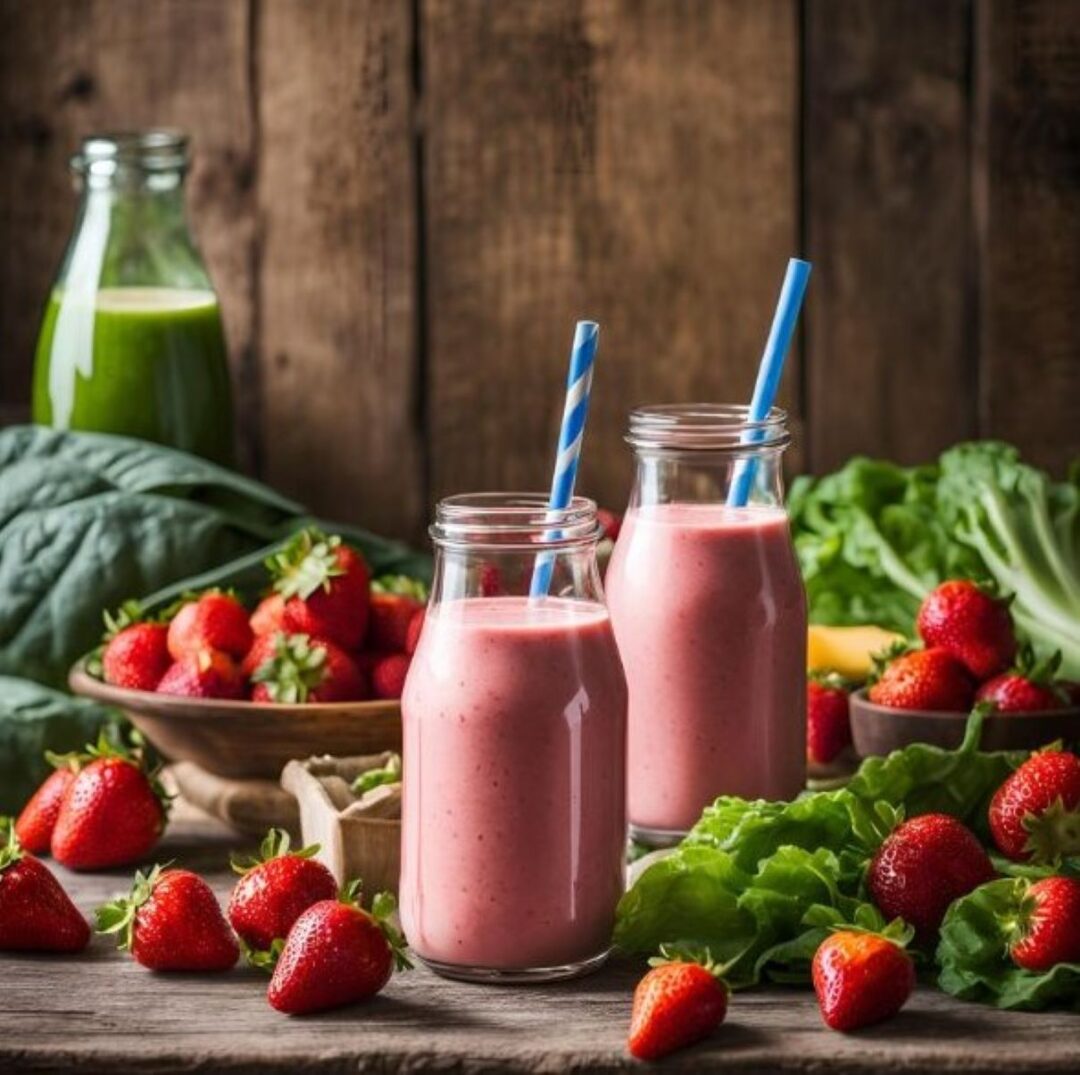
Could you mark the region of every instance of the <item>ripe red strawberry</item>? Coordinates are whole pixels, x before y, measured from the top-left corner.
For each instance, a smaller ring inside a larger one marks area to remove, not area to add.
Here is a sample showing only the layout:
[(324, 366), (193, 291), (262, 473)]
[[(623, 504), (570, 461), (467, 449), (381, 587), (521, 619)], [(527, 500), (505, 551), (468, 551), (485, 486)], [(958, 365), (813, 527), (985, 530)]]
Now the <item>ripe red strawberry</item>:
[(267, 634), (257, 634), (251, 647), (240, 664), (240, 669), (242, 676), (249, 679), (260, 666), (276, 654), (279, 636), (284, 636), (285, 632), (275, 631)]
[(814, 673), (807, 680), (807, 759), (812, 764), (825, 765), (835, 760), (852, 742), (849, 707), (849, 683), (836, 674), (820, 674)]
[(262, 599), (249, 619), (250, 627), (256, 637), (275, 633), (283, 628), (285, 600), (280, 593), (274, 593)]
[(153, 970), (164, 971), (221, 971), (230, 969), (239, 958), (239, 947), (208, 884), (189, 870), (155, 867), (147, 874), (137, 873), (129, 896), (104, 905), (96, 911), (98, 932), (121, 934), (119, 948), (129, 950), (137, 962)]
[(24, 850), (36, 855), (49, 853), (53, 833), (62, 803), (81, 765), (80, 755), (70, 754), (62, 756), (46, 755), (56, 768), (37, 789), (24, 807), (15, 823), (15, 832)]
[(962, 662), (977, 681), (982, 681), (1009, 667), (1017, 652), (1017, 643), (1008, 604), (993, 597), (969, 580), (949, 580), (941, 584), (924, 599), (917, 618), (917, 629), (926, 646), (943, 648)]
[(1058, 750), (1047, 750), (1033, 755), (1005, 780), (994, 795), (989, 808), (989, 823), (994, 842), (1003, 854), (1017, 861), (1051, 862), (1059, 857), (1080, 854), (1080, 759), (1074, 753)]
[(211, 650), (204, 650), (171, 665), (156, 688), (158, 693), (187, 697), (223, 699), (238, 699), (242, 696), (244, 688), (243, 678), (235, 661), (225, 653)]
[(68, 868), (92, 870), (130, 864), (149, 854), (165, 829), (167, 798), (153, 776), (146, 772), (141, 755), (110, 744), (103, 736), (96, 746), (87, 748), (92, 758), (74, 778), (61, 805), (51, 840), (52, 855)]
[(407, 594), (377, 592), (373, 591), (370, 598), (369, 621), (366, 645), (373, 649), (391, 652), (406, 652), (411, 622), (424, 607), (423, 602)]
[(228, 906), (227, 917), (234, 930), (249, 948), (259, 953), (269, 953), (276, 940), (284, 941), (295, 922), (310, 906), (322, 900), (332, 900), (337, 896), (338, 887), (333, 875), (324, 865), (313, 858), (319, 849), (318, 844), (290, 852), (290, 838), (284, 830), (270, 830), (262, 844), (258, 858), (245, 862), (234, 860), (233, 868), (241, 875), (234, 888)]
[(267, 562), (275, 580), (275, 589), (286, 600), (281, 624), (286, 631), (330, 640), (346, 649), (358, 648), (364, 638), (368, 619), (370, 574), (366, 563), (359, 553), (342, 543), (339, 537), (328, 537), (313, 528), (302, 531)]
[(415, 614), (410, 622), (406, 636), (405, 653), (410, 656), (414, 654), (417, 648), (423, 628), (426, 617), (426, 608), (422, 608)]
[(257, 666), (251, 677), (255, 685), (252, 695), (253, 700), (263, 702), (290, 703), (349, 701), (362, 700), (368, 697), (367, 683), (356, 662), (338, 646), (328, 641), (310, 639), (306, 634), (274, 635), (274, 653)]
[(656, 1059), (708, 1037), (723, 1021), (727, 1012), (728, 990), (720, 976), (720, 970), (707, 957), (701, 962), (679, 958), (668, 958), (668, 950), (662, 949), (662, 957), (650, 961), (652, 968), (639, 982), (634, 992), (628, 1048), (633, 1057), (645, 1060)]
[(909, 819), (898, 826), (884, 841), (870, 864), (867, 880), (873, 901), (888, 918), (900, 918), (913, 926), (920, 941), (929, 940), (935, 935), (950, 903), (996, 876), (986, 852), (974, 834), (955, 818), (944, 814), (926, 814)]
[(6, 844), (0, 846), (0, 950), (77, 952), (85, 948), (90, 938), (90, 928), (50, 870), (34, 856), (22, 849), (13, 826), (5, 821), (0, 833), (6, 828)]
[(882, 935), (851, 930), (841, 930), (827, 937), (818, 948), (812, 962), (812, 979), (824, 1021), (831, 1029), (847, 1032), (891, 1018), (903, 1007), (914, 989), (916, 978), (912, 960), (899, 943)]
[(130, 625), (120, 630), (106, 642), (102, 657), (102, 671), (105, 681), (115, 686), (138, 690), (153, 691), (169, 666), (170, 658), (167, 646), (168, 629), (164, 624), (145, 622)]
[(176, 662), (201, 655), (205, 651), (217, 651), (239, 659), (249, 650), (253, 637), (247, 611), (234, 596), (217, 591), (210, 591), (181, 606), (168, 625), (168, 651)]
[(879, 678), (869, 689), (868, 696), (871, 702), (889, 707), (943, 711), (963, 711), (971, 708), (974, 692), (974, 685), (965, 667), (948, 651), (937, 647), (903, 654), (892, 659), (885, 667)]
[(485, 563), (479, 568), (478, 583), (478, 589), (481, 596), (485, 597), (500, 596), (506, 592), (503, 582), (502, 574), (498, 566), (493, 563)]
[(1033, 681), (1017, 673), (1004, 673), (993, 678), (981, 685), (976, 694), (976, 701), (992, 703), (998, 712), (1036, 712), (1061, 708), (1065, 704), (1058, 694), (1050, 687)]
[(597, 508), (596, 514), (597, 520), (603, 532), (603, 537), (612, 541), (617, 540), (622, 524), (622, 516), (607, 509), (601, 508)]
[(405, 654), (388, 654), (377, 657), (372, 666), (371, 676), (372, 692), (376, 698), (388, 700), (400, 699), (404, 690), (405, 681), (412, 658)]
[(403, 951), (404, 939), (386, 920), (394, 905), (393, 897), (385, 893), (375, 896), (371, 914), (363, 910), (357, 902), (358, 888), (354, 882), (335, 900), (323, 900), (308, 908), (294, 923), (278, 959), (268, 991), (268, 1001), (275, 1009), (288, 1014), (301, 1014), (333, 1008), (367, 999), (379, 992), (390, 978), (393, 968), (404, 969), (410, 965)]
[(1080, 880), (1063, 876), (1052, 876), (1036, 881), (1029, 886), (1021, 902), (1016, 929), (1016, 935), (1009, 947), (1010, 956), (1018, 966), (1031, 971), (1045, 971), (1060, 963), (1080, 963)]

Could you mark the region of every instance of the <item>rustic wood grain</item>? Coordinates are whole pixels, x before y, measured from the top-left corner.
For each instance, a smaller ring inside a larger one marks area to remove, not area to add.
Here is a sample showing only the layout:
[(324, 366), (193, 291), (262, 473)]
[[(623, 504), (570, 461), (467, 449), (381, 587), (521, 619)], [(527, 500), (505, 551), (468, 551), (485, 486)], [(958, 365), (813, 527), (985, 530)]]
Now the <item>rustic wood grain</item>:
[(260, 335), (262, 349), (264, 478), (325, 514), (394, 534), (416, 534), (424, 514), (417, 415), (418, 388), (415, 321), (416, 199), (412, 146), (411, 15), (408, 0), (281, 0), (259, 6), (258, 58), (261, 165), (258, 188), (264, 230), (261, 256)]
[(815, 304), (808, 309), (806, 366), (812, 466), (820, 472), (841, 465), (852, 453), (871, 453), (904, 462), (926, 461), (947, 445), (976, 433), (974, 280), (968, 103), (970, 7), (968, 0), (913, 5), (905, 0), (856, 0), (838, 5), (822, 0), (809, 0), (806, 7), (804, 189), (808, 255), (815, 263)]
[[(630, 999), (640, 967), (619, 961), (591, 978), (553, 986), (489, 987), (446, 982), (421, 969), (394, 978), (382, 995), (369, 1004), (303, 1018), (286, 1018), (274, 1012), (264, 1000), (266, 977), (242, 967), (223, 975), (151, 974), (113, 948), (111, 939), (95, 938), (89, 951), (75, 958), (0, 954), (0, 1071), (79, 1071), (86, 1075), (122, 1071), (163, 1073), (216, 1070), (238, 1073), (293, 1072), (609, 1072), (642, 1070), (624, 1051)], [(669, 1071), (721, 1070), (735, 1073), (832, 1072), (850, 1075), (957, 1072), (1075, 1072), (1080, 1064), (1075, 1014), (1010, 1014), (959, 1003), (923, 987), (895, 1020), (848, 1036), (825, 1030), (810, 991), (769, 988), (736, 995), (726, 1024), (706, 1043), (669, 1057), (662, 1066)], [(234, 880), (226, 867), (229, 850), (240, 850), (236, 839), (215, 823), (189, 821), (175, 823), (158, 855), (205, 874), (223, 900)], [(57, 867), (57, 874), (85, 912), (126, 888), (127, 873), (73, 875)]]
[[(248, 0), (1, 0), (0, 5), (0, 146), (4, 150), (0, 177), (0, 325), (4, 338), (0, 363), (0, 402), (25, 405), (30, 395), (30, 375), (40, 316), (73, 222), (76, 203), (66, 162), (82, 137), (97, 130), (173, 126), (192, 132), (195, 164), (187, 185), (191, 218), (222, 303), (234, 373), (238, 380), (238, 425), (242, 433), (250, 429), (249, 390), (241, 375), (251, 366), (253, 285), (251, 255), (255, 223), (249, 194), (253, 176), (251, 104), (248, 88)], [(252, 454), (247, 443), (242, 446), (245, 460)]]
[(1080, 456), (1080, 324), (1077, 297), (1080, 274), (1080, 11), (1073, 0), (980, 0), (978, 7), (979, 46), (976, 106), (979, 144), (977, 181), (981, 267), (981, 431), (1018, 443), (1032, 462), (1061, 471), (1065, 462)]
[[(603, 326), (579, 488), (618, 508), (628, 496), (630, 455), (621, 440), (629, 407), (642, 402), (747, 399), (787, 258), (796, 248), (797, 11), (794, 2), (567, 0), (547, 3), (423, 0), (420, 36), (423, 69), (428, 371), (427, 407), (433, 493), (505, 487), (538, 488), (548, 483), (574, 319), (593, 317)], [(785, 402), (797, 410), (799, 365), (796, 355), (785, 378)]]

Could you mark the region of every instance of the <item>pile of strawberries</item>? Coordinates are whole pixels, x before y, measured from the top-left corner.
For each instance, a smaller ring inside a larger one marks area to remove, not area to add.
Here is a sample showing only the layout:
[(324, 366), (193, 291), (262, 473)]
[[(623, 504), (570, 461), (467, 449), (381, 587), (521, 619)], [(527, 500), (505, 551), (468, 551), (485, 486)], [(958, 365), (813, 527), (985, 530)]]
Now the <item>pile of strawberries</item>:
[(251, 615), (235, 595), (217, 590), (190, 596), (155, 619), (143, 619), (132, 602), (106, 621), (109, 627), (100, 660), (101, 675), (111, 685), (180, 696), (284, 703), (337, 702), (399, 698), (424, 619), (424, 589), (421, 583), (397, 575), (373, 581), (363, 556), (336, 537), (307, 528), (267, 561), (273, 587)]
[(871, 701), (888, 707), (942, 711), (968, 711), (975, 703), (986, 702), (1002, 713), (1052, 710), (1071, 704), (1077, 685), (1053, 679), (1060, 661), (1060, 654), (1037, 663), (1028, 647), (1019, 647), (1008, 603), (992, 596), (969, 580), (953, 580), (940, 584), (924, 601), (917, 616), (917, 629), (924, 646), (920, 649), (885, 654), (882, 660), (880, 673), (868, 692)]
[[(1080, 684), (1054, 678), (1060, 663), (1060, 653), (1038, 662), (1029, 647), (1019, 645), (1008, 603), (995, 597), (970, 580), (950, 580), (939, 585), (923, 601), (916, 621), (922, 649), (901, 644), (876, 657), (877, 670), (867, 694), (871, 701), (890, 708), (964, 712), (981, 702), (1002, 713), (1021, 713), (1051, 710), (1080, 703)], [(807, 759), (812, 764), (829, 765), (852, 743), (848, 696), (859, 684), (827, 671), (813, 671), (807, 679)]]
[[(915, 964), (905, 948), (913, 941), (923, 950), (932, 949), (949, 908), (957, 900), (998, 876), (989, 854), (972, 831), (952, 816), (938, 813), (916, 816), (893, 827), (867, 867), (866, 885), (870, 898), (890, 924), (879, 932), (840, 927), (822, 942), (813, 957), (811, 973), (823, 1020), (832, 1030), (851, 1031), (893, 1017), (909, 999), (916, 981)], [(1016, 913), (1001, 923), (1008, 937), (1007, 955), (1019, 969), (1042, 973), (1058, 965), (1080, 963), (1080, 878), (1054, 872), (1062, 858), (1080, 854), (1080, 759), (1073, 753), (1052, 748), (1034, 754), (1001, 783), (988, 809), (989, 827), (998, 852), (1015, 862), (1046, 866), (1038, 879), (1019, 878)], [(666, 953), (637, 986), (628, 1043), (631, 1054), (651, 1060), (707, 1036), (725, 1019), (728, 997), (722, 973), (705, 955)]]
[[(302, 1014), (358, 1002), (379, 993), (395, 969), (410, 966), (404, 954), (404, 939), (388, 920), (395, 902), (386, 892), (375, 896), (370, 913), (360, 906), (358, 882), (340, 890), (328, 868), (313, 859), (317, 845), (290, 852), (288, 834), (274, 829), (264, 842), (259, 858), (233, 866), (241, 875), (232, 892), (225, 915), (207, 881), (189, 870), (159, 866), (136, 874), (130, 894), (97, 908), (96, 931), (120, 936), (120, 945), (139, 963), (155, 971), (227, 971), (235, 965), (243, 948), (251, 964), (272, 973), (266, 998), (275, 1009), (288, 1014)], [(50, 870), (21, 844), (16, 829), (5, 821), (6, 843), (0, 850), (0, 950), (78, 952), (87, 947), (92, 931)]]

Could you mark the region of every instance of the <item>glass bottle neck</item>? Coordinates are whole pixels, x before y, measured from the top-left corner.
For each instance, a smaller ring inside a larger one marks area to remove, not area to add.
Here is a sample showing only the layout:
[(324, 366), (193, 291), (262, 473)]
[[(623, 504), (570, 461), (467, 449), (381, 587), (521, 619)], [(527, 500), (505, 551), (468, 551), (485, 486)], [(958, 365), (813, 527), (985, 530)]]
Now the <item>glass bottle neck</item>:
[(673, 503), (712, 504), (733, 507), (784, 507), (784, 494), (781, 449), (755, 451), (751, 448), (741, 453), (717, 452), (682, 452), (651, 449), (636, 451), (636, 477), (630, 501), (631, 507)]
[(578, 496), (566, 510), (550, 511), (544, 494), (473, 494), (448, 498), (440, 502), (431, 532), (436, 548), (435, 575), (432, 590), (432, 604), (469, 598), (511, 598), (535, 601), (550, 597), (601, 602), (603, 598), (595, 554), (600, 534), (594, 502)]

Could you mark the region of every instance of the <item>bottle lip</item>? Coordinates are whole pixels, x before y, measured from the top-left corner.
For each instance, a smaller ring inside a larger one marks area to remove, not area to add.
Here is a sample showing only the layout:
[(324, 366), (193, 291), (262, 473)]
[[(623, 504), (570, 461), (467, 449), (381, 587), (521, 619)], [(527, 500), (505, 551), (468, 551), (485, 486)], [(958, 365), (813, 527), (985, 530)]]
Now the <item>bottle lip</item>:
[(597, 506), (593, 500), (576, 495), (567, 509), (549, 509), (547, 494), (523, 492), (462, 493), (438, 501), (435, 521), (428, 530), (432, 540), (441, 548), (495, 548), (506, 551), (547, 549), (556, 550), (598, 541), (603, 532), (597, 520)]
[(189, 138), (183, 131), (163, 128), (143, 131), (112, 131), (96, 133), (83, 139), (77, 152), (71, 159), (71, 169), (81, 176), (109, 177), (124, 169), (141, 171), (145, 173), (185, 171), (189, 162)]
[(626, 441), (636, 448), (675, 449), (685, 451), (759, 451), (784, 448), (790, 442), (786, 413), (782, 408), (773, 407), (763, 421), (751, 421), (749, 406), (738, 404), (689, 403), (648, 405), (630, 411)]

